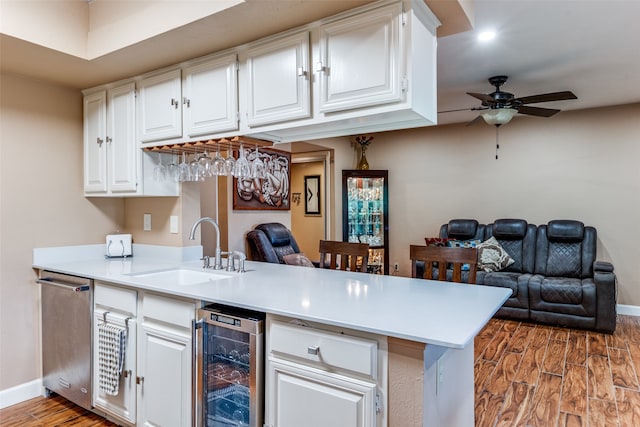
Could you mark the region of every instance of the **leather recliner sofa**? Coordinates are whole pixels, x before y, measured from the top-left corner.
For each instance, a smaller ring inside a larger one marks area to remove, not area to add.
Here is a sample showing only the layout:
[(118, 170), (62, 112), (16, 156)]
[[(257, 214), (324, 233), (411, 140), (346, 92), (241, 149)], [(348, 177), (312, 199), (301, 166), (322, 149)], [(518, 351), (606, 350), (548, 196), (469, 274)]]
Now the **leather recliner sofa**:
[(612, 263), (596, 261), (597, 232), (595, 228), (573, 220), (554, 220), (545, 225), (535, 226), (521, 219), (499, 219), (488, 225), (483, 225), (472, 219), (455, 219), (441, 226), (439, 237), (460, 240), (485, 240), (493, 236), (515, 262), (502, 270), (494, 272), (478, 271), (476, 283), (482, 285), (504, 287), (512, 290), (512, 295), (497, 313), (497, 317), (536, 321), (541, 323), (613, 333), (616, 326), (616, 279)]

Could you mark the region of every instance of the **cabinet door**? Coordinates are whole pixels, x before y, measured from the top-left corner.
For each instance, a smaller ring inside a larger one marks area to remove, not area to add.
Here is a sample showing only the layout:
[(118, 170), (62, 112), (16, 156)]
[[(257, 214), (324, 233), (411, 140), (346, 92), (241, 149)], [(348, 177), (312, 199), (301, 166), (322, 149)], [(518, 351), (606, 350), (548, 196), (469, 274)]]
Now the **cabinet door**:
[(135, 135), (135, 86), (133, 82), (119, 87), (109, 90), (107, 96), (107, 135), (108, 157), (107, 155), (109, 189), (113, 192), (135, 192), (137, 187), (138, 153)]
[(106, 133), (106, 91), (100, 91), (84, 97), (83, 105), (84, 115), (83, 140), (84, 150), (84, 191), (88, 193), (103, 193), (107, 191), (107, 177), (106, 158), (107, 154)]
[(128, 316), (116, 313), (109, 309), (107, 316), (109, 322), (122, 327), (128, 325), (128, 331), (125, 350), (125, 357), (123, 374), (120, 378), (118, 392), (116, 395), (110, 395), (100, 389), (99, 382), (99, 362), (98, 325), (104, 321), (104, 314), (106, 310), (97, 308), (95, 311), (93, 341), (94, 339), (93, 386), (93, 390), (94, 406), (128, 423), (135, 424), (136, 420), (136, 384), (135, 380), (136, 372), (136, 344), (137, 340), (136, 333), (137, 332), (135, 319), (129, 317), (129, 321), (125, 321)]
[(402, 74), (401, 54), (403, 49), (401, 35), (402, 4), (398, 2), (357, 16), (347, 18), (320, 27), (320, 61), (314, 68), (318, 74), (320, 93), (320, 112), (330, 112), (400, 101), (403, 97), (402, 84), (401, 79), (406, 78)]
[(192, 375), (191, 371), (192, 343), (190, 335), (179, 333), (158, 324), (142, 321), (139, 333), (139, 342), (138, 377), (140, 384), (138, 388), (138, 426), (158, 426), (191, 427), (191, 414), (192, 396), (191, 381)]
[(140, 137), (142, 142), (154, 141), (182, 136), (181, 86), (180, 69), (142, 79), (139, 85), (139, 105)]
[(233, 54), (218, 59), (191, 66), (183, 69), (183, 88), (184, 92), (183, 105), (183, 113), (185, 134), (190, 137), (201, 135), (234, 130), (238, 130), (237, 71), (237, 56)]
[(310, 117), (309, 44), (309, 35), (307, 31), (253, 47), (248, 51), (246, 60), (248, 101), (247, 112), (247, 122), (249, 126), (256, 126)]
[(270, 358), (268, 364), (269, 388), (266, 392), (267, 405), (265, 424), (280, 427), (323, 427), (330, 426), (353, 427), (374, 427), (376, 423), (375, 405), (376, 389), (375, 384), (320, 370), (283, 360), (274, 360)]

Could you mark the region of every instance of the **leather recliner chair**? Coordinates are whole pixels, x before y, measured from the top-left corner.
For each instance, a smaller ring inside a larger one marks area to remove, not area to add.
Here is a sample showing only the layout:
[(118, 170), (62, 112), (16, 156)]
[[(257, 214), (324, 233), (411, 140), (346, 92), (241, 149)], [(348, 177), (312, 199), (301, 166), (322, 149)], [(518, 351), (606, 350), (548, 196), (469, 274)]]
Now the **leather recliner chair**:
[(611, 333), (616, 329), (616, 282), (612, 264), (607, 262), (596, 262), (596, 246), (597, 238), (596, 229), (578, 221), (564, 220), (557, 220), (538, 227), (536, 249), (535, 273), (529, 281), (530, 318), (534, 321), (572, 327), (594, 329), (598, 331)]
[(273, 222), (275, 223), (266, 223), (257, 225), (254, 229), (247, 233), (246, 239), (249, 245), (250, 253), (251, 260), (273, 263), (279, 263), (284, 264), (283, 256), (301, 252), (296, 241), (290, 230), (282, 224)]

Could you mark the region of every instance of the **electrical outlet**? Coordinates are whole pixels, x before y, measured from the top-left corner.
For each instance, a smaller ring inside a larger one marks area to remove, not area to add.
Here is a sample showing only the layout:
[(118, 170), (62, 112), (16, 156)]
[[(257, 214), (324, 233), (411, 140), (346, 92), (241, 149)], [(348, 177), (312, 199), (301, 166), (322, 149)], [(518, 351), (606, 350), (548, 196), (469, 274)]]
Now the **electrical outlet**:
[(147, 213), (145, 213), (143, 217), (143, 231), (151, 231), (151, 214)]
[(394, 268), (394, 272), (398, 272), (399, 270), (399, 263), (397, 262), (395, 262), (393, 266)]

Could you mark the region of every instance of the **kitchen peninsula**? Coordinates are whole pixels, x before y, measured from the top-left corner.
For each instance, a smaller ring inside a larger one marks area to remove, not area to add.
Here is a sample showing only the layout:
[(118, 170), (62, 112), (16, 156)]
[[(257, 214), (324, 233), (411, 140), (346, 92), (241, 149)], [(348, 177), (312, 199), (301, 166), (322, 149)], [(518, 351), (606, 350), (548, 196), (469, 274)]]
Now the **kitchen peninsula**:
[(211, 273), (214, 280), (196, 280), (184, 285), (162, 280), (151, 280), (156, 272), (180, 269), (201, 273), (200, 247), (178, 248), (163, 248), (141, 245), (134, 247), (134, 258), (104, 259), (104, 244), (74, 247), (34, 249), (34, 269), (47, 270), (89, 278), (124, 288), (202, 303), (215, 303), (264, 312), (271, 316), (324, 325), (335, 330), (345, 329), (386, 337), (388, 344), (388, 386), (387, 401), (381, 407), (389, 409), (383, 425), (394, 426), (425, 425), (473, 426), (474, 422), (473, 341), (475, 336), (509, 296), (507, 289), (448, 283), (407, 278), (325, 270), (247, 261), (244, 273), (205, 270)]

